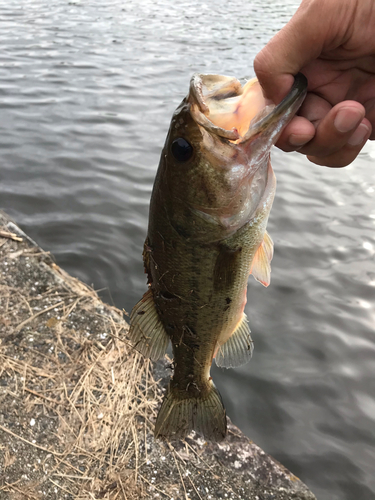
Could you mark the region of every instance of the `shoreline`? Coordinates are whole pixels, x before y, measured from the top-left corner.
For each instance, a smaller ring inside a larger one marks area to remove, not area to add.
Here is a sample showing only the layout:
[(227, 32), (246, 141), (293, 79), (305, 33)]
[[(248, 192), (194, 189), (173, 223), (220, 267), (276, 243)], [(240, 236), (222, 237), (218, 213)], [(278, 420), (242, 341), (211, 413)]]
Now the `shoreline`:
[(305, 484), (246, 437), (228, 420), (228, 437), (222, 443), (208, 443), (193, 433), (184, 441), (174, 443), (155, 441), (152, 434), (155, 418), (169, 374), (166, 361), (153, 364), (132, 349), (126, 338), (128, 326), (121, 311), (102, 302), (94, 290), (59, 268), (49, 253), (44, 251), (4, 214), (0, 213), (0, 496), (1, 500), (36, 499), (98, 499), (119, 500), (164, 498), (190, 500), (227, 498), (249, 500), (317, 500)]

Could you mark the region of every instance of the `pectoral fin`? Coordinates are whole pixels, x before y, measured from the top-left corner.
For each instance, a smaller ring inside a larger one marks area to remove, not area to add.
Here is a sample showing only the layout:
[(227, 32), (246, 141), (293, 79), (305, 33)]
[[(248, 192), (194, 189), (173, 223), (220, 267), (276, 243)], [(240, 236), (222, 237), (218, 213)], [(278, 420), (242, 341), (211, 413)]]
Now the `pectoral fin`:
[(138, 303), (133, 307), (130, 317), (131, 322), (128, 336), (133, 343), (135, 348), (146, 357), (157, 360), (163, 357), (168, 347), (169, 338), (160, 319), (155, 306), (151, 289), (149, 289)]
[(273, 241), (266, 231), (264, 237), (264, 238), (255, 255), (253, 259), (250, 272), (254, 277), (258, 281), (267, 287), (270, 283), (271, 265), (270, 265), (273, 255)]
[(224, 344), (220, 346), (216, 354), (215, 361), (217, 366), (227, 368), (236, 367), (246, 363), (250, 360), (253, 350), (253, 344), (246, 315), (244, 313), (242, 318), (236, 329), (229, 339)]

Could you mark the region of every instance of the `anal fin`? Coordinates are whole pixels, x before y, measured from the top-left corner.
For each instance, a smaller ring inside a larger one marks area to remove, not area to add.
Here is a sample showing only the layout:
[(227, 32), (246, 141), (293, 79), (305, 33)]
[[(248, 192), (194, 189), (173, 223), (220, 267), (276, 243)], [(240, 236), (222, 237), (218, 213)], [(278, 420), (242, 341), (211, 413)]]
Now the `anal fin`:
[(253, 259), (251, 266), (250, 274), (254, 276), (255, 279), (267, 287), (270, 283), (271, 265), (270, 265), (273, 255), (273, 242), (271, 238), (266, 231), (262, 242), (256, 252)]
[(128, 335), (130, 339), (134, 344), (134, 348), (146, 357), (153, 360), (157, 360), (163, 357), (168, 347), (169, 338), (160, 319), (155, 306), (151, 287), (144, 295), (140, 301), (133, 307), (130, 317), (130, 327)]
[(237, 367), (248, 362), (251, 358), (253, 350), (253, 342), (251, 336), (247, 318), (244, 313), (242, 318), (236, 329), (228, 340), (224, 344), (219, 347), (215, 357), (216, 366), (228, 368)]

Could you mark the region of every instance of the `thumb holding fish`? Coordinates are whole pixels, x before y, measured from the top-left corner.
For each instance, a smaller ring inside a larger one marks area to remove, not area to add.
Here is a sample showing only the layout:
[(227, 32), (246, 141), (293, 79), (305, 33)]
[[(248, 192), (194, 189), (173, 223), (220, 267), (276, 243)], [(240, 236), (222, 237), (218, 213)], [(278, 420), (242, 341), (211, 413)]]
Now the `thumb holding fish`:
[(257, 56), (254, 62), (254, 68), (266, 97), (277, 103), (288, 93), (293, 81), (293, 76), (301, 70), (309, 80), (308, 94), (299, 113), (284, 130), (276, 145), (285, 151), (297, 150), (306, 155), (313, 163), (333, 167), (341, 167), (349, 164), (354, 160), (368, 139), (375, 139), (375, 101), (375, 42), (373, 35), (375, 24), (375, 6), (372, 0), (303, 0), (300, 7), (290, 21), (266, 46)]

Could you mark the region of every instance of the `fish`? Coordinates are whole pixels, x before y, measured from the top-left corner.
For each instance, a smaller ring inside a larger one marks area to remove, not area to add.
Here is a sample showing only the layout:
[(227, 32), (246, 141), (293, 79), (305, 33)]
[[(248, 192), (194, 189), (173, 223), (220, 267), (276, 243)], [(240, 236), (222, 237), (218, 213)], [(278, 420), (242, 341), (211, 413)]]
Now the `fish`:
[(144, 267), (148, 282), (148, 290), (133, 308), (130, 315), (129, 338), (136, 350), (154, 361), (163, 358), (171, 341), (173, 352), (173, 373), (155, 423), (154, 437), (166, 440), (183, 439), (193, 430), (209, 441), (222, 441), (227, 434), (227, 419), (222, 399), (210, 376), (213, 358), (219, 367), (237, 367), (249, 361), (254, 349), (245, 309), (249, 274), (266, 287), (270, 282), (270, 264), (273, 254), (273, 241), (265, 230), (275, 193), (276, 181), (270, 161), (270, 151), (284, 128), (298, 110), (306, 95), (307, 81), (304, 74), (295, 75), (293, 87), (279, 105), (266, 104), (258, 79), (253, 79), (242, 85), (235, 77), (197, 73), (191, 78), (189, 92), (174, 113), (161, 156), (150, 201), (148, 230), (143, 252)]

